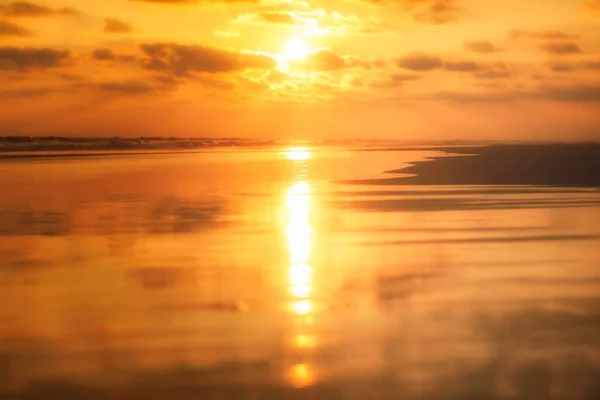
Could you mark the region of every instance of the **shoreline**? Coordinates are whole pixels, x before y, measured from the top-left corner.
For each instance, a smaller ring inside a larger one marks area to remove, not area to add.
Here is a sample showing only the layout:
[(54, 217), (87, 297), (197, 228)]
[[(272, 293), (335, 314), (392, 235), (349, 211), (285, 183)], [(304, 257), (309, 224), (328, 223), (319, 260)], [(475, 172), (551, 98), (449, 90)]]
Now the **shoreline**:
[(437, 151), (443, 151), (448, 156), (434, 157), (424, 161), (416, 161), (403, 168), (385, 171), (389, 174), (401, 174), (410, 176), (348, 181), (343, 183), (380, 185), (529, 185), (575, 187), (600, 187), (600, 143), (549, 143), (545, 144), (503, 144), (480, 147), (466, 147), (438, 148)]

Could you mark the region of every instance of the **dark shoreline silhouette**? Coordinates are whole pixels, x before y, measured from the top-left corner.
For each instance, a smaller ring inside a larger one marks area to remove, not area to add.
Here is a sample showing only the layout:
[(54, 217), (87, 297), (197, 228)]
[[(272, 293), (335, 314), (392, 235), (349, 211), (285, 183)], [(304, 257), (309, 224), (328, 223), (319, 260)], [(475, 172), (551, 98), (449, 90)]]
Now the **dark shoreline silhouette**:
[(483, 147), (459, 147), (430, 149), (443, 151), (451, 155), (440, 157), (433, 157), (426, 161), (415, 162), (405, 168), (385, 172), (397, 174), (409, 174), (414, 176), (351, 181), (347, 183), (360, 184), (401, 185), (530, 185), (576, 187), (600, 187), (600, 143), (554, 143), (552, 144), (514, 144), (494, 145)]

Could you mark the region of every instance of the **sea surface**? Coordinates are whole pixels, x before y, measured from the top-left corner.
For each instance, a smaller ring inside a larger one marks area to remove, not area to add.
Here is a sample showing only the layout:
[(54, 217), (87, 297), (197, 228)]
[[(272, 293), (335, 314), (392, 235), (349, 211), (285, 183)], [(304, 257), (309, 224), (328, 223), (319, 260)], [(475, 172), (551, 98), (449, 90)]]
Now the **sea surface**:
[(381, 179), (402, 176), (383, 173), (442, 153), (431, 150), (269, 146), (157, 154), (120, 154), (0, 159), (0, 397), (8, 399), (432, 399), (600, 399), (600, 193), (597, 189), (536, 186), (451, 186), (381, 184)]

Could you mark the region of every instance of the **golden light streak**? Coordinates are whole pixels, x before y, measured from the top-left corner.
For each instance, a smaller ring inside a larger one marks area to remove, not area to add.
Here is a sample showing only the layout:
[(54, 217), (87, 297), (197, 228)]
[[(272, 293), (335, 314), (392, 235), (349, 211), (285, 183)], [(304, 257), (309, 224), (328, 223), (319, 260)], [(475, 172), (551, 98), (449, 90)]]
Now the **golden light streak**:
[[(288, 190), (286, 197), (286, 204), (288, 212), (288, 223), (285, 230), (288, 244), (289, 262), (288, 273), (289, 271), (290, 292), (296, 299), (291, 306), (291, 310), (298, 315), (309, 315), (313, 310), (313, 302), (308, 298), (312, 291), (312, 269), (309, 264), (311, 244), (310, 210), (311, 210), (310, 197), (311, 186), (306, 182), (299, 182), (292, 185)], [(285, 153), (291, 160), (306, 159), (310, 157), (310, 152), (303, 148), (301, 150), (295, 149)], [(303, 157), (295, 157), (299, 152)]]
[(296, 297), (301, 298), (307, 297), (311, 294), (312, 290), (312, 287), (308, 284), (303, 284), (302, 283), (298, 284), (292, 285), (291, 289), (291, 293)]
[[(310, 150), (302, 147), (294, 147), (284, 152), (285, 156), (294, 163), (295, 177), (296, 182), (291, 185), (287, 191), (285, 201), (287, 212), (285, 231), (289, 258), (288, 270), (289, 288), (292, 299), (290, 306), (290, 310), (296, 317), (295, 329), (299, 329), (298, 323), (304, 326), (300, 331), (296, 331), (291, 342), (297, 352), (316, 347), (317, 340), (312, 332), (314, 305), (312, 297), (313, 287), (313, 270), (310, 264), (311, 252), (311, 238), (312, 232), (310, 215), (311, 211), (311, 185), (304, 180), (306, 173), (306, 162), (311, 156)], [(294, 364), (288, 372), (290, 381), (292, 386), (299, 388), (313, 385), (316, 379), (313, 367), (308, 363)]]
[(313, 305), (312, 301), (308, 300), (301, 300), (293, 303), (292, 304), (292, 309), (296, 314), (301, 315), (306, 315), (310, 314), (313, 310)]
[(316, 339), (314, 335), (298, 335), (295, 342), (296, 346), (300, 348), (312, 348), (316, 347)]
[(291, 374), (291, 378), (293, 386), (299, 388), (310, 386), (314, 384), (314, 373), (310, 365), (306, 364), (296, 364), (292, 367)]

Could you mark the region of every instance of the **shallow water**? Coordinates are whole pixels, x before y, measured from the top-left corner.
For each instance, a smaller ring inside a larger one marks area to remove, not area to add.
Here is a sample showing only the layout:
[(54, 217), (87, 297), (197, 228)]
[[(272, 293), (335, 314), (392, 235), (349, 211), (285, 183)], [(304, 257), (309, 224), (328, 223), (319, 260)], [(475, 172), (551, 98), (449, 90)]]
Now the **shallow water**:
[(415, 186), (352, 184), (346, 181), (386, 177), (381, 173), (437, 153), (422, 151), (353, 151), (341, 149), (265, 149), (198, 153), (0, 160), (0, 393), (11, 398), (236, 398), (453, 399), (600, 399), (600, 192), (595, 190), (525, 186)]

